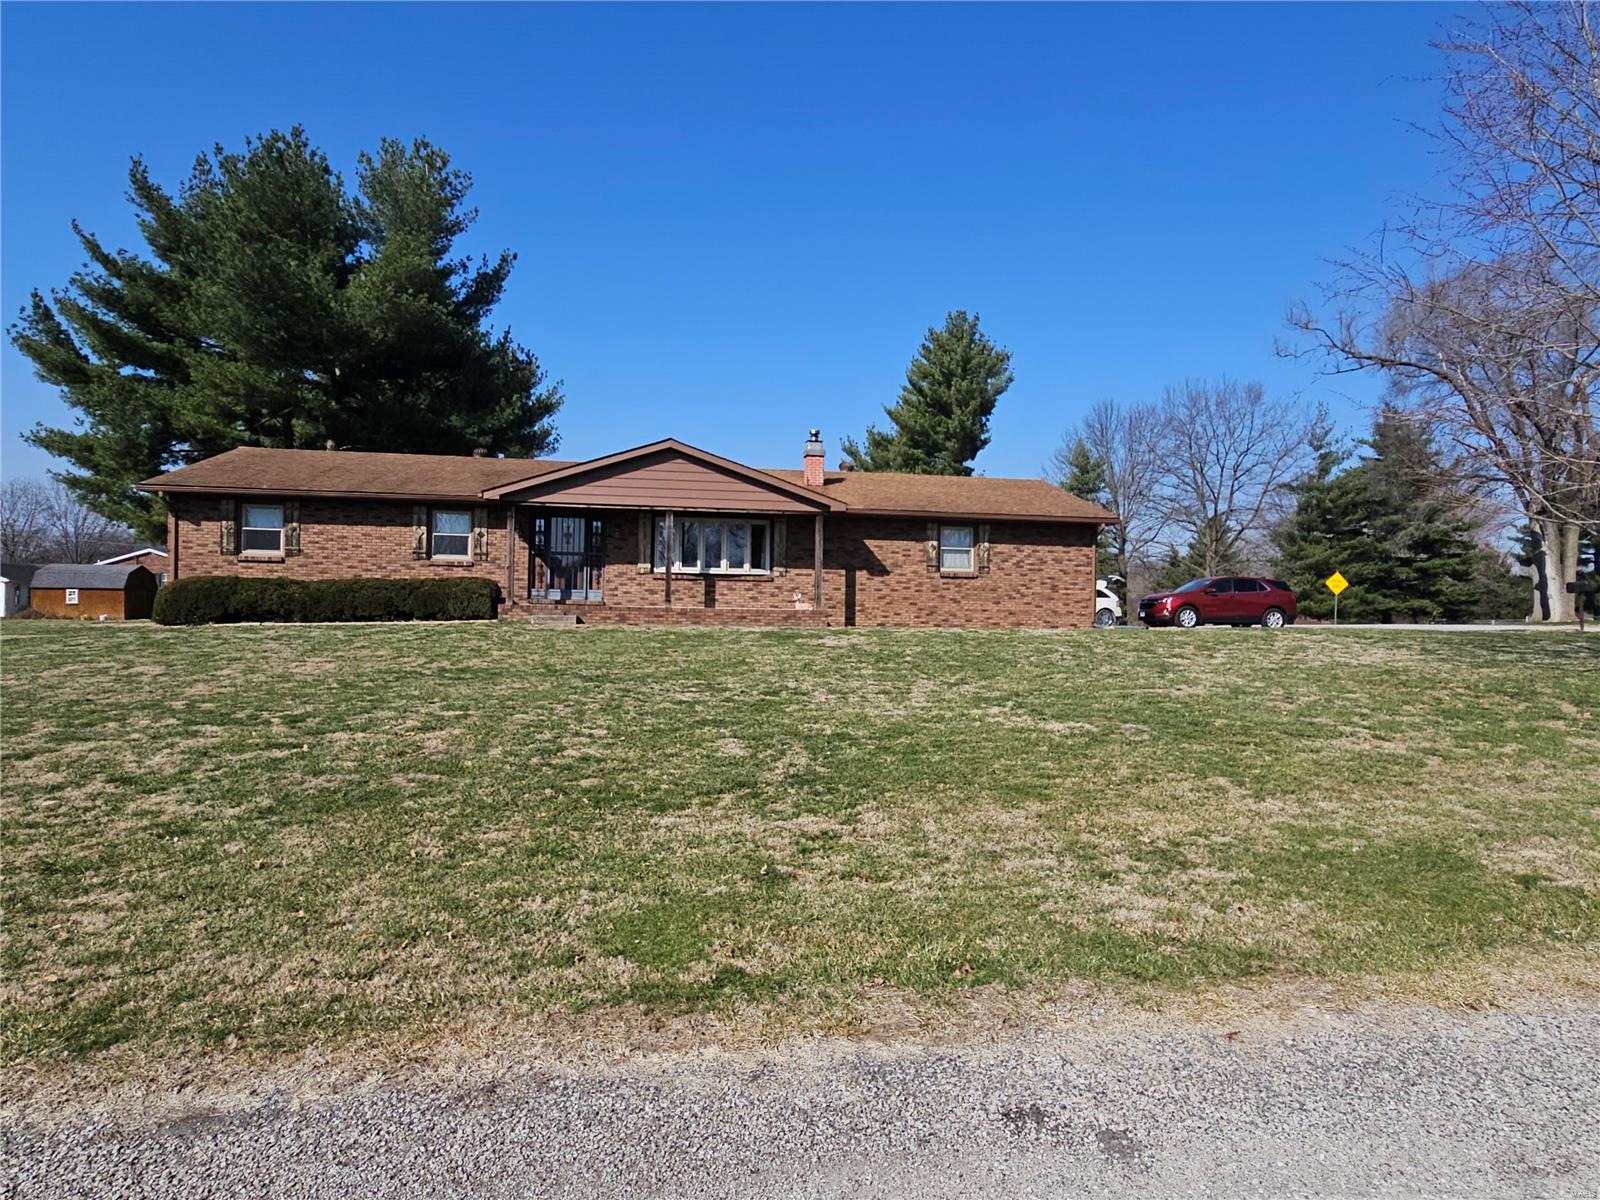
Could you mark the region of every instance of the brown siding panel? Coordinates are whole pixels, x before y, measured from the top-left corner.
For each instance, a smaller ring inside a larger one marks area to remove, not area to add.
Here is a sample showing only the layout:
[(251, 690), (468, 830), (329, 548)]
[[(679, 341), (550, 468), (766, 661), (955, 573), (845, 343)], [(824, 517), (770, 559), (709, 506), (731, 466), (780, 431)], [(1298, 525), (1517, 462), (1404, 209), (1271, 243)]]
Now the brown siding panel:
[(668, 450), (636, 460), (615, 464), (585, 474), (574, 481), (558, 481), (542, 488), (537, 485), (516, 497), (521, 501), (582, 507), (587, 506), (761, 513), (814, 511), (816, 507), (794, 497)]

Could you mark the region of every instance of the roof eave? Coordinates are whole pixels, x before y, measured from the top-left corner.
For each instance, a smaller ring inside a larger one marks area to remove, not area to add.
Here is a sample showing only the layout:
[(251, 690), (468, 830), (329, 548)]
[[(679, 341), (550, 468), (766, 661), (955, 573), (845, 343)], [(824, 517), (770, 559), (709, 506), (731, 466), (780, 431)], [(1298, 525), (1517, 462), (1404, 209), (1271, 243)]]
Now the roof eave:
[(849, 510), (851, 515), (939, 520), (978, 520), (998, 522), (1040, 522), (1062, 524), (1089, 524), (1100, 525), (1120, 523), (1117, 518), (1106, 515), (1077, 515), (1038, 513), (1004, 513), (948, 509), (901, 509), (854, 507)]
[(160, 494), (231, 495), (257, 495), (275, 497), (384, 500), (435, 501), (477, 503), (485, 498), (480, 492), (449, 493), (431, 493), (411, 491), (383, 492), (247, 486), (243, 485), (166, 485), (154, 486), (155, 480), (134, 485), (139, 490)]

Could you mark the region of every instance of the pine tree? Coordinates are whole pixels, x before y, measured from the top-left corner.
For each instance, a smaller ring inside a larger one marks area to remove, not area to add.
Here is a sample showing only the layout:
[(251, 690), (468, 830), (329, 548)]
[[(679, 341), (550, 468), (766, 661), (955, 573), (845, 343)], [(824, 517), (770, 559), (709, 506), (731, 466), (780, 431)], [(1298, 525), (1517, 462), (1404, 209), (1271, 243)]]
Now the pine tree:
[(864, 449), (851, 438), (844, 441), (843, 450), (859, 470), (933, 474), (972, 475), (971, 462), (989, 441), (988, 424), (998, 399), (1013, 382), (1009, 351), (998, 347), (979, 329), (979, 317), (959, 310), (949, 313), (942, 328), (930, 328), (909, 368), (896, 405), (884, 408), (894, 427), (889, 433), (869, 426)]
[(1336, 462), (1320, 461), (1316, 474), (1295, 484), (1296, 509), (1274, 534), (1281, 572), (1298, 593), (1301, 611), (1312, 618), (1331, 615), (1334, 600), (1322, 581), (1338, 570), (1352, 586), (1338, 599), (1341, 618), (1368, 621), (1467, 620), (1497, 607), (1503, 594), (1485, 595), (1485, 578), (1499, 558), (1476, 540), (1479, 525), (1455, 498), (1426, 427), (1402, 411), (1387, 408), (1379, 413), (1366, 445), (1373, 453), (1336, 474)]
[[(1059, 487), (1071, 494), (1095, 504), (1105, 505), (1107, 501), (1107, 463), (1093, 452), (1085, 440), (1079, 436), (1069, 447), (1064, 443), (1051, 453), (1050, 473)], [(1097, 575), (1103, 577), (1121, 573), (1121, 566), (1106, 530), (1102, 529), (1096, 541)]]
[[(1181, 554), (1174, 548), (1169, 548), (1168, 554), (1152, 581), (1153, 591), (1169, 591), (1195, 579), (1213, 575), (1237, 574), (1242, 571), (1244, 565), (1225, 550), (1220, 552), (1216, 549), (1232, 544), (1226, 526), (1212, 518), (1208, 518)], [(1208, 569), (1208, 558), (1215, 559)]]
[(36, 427), (26, 438), (76, 468), (60, 477), (92, 509), (156, 538), (164, 527), (164, 509), (132, 485), (165, 469), (243, 445), (464, 453), (475, 448), (532, 456), (555, 448), (551, 419), (563, 401), (532, 353), (485, 327), (515, 259), (509, 252), (482, 263), (451, 257), (453, 243), (477, 217), (465, 203), (471, 180), (430, 144), (384, 141), (375, 155), (362, 155), (354, 195), (300, 128), (247, 141), (243, 152), (203, 155), (175, 196), (158, 186), (138, 159), (131, 165), (129, 195), (149, 255), (109, 251), (91, 234), (74, 225), (90, 263), (47, 299), (37, 291), (10, 332), (14, 344), (81, 415), (81, 430)]

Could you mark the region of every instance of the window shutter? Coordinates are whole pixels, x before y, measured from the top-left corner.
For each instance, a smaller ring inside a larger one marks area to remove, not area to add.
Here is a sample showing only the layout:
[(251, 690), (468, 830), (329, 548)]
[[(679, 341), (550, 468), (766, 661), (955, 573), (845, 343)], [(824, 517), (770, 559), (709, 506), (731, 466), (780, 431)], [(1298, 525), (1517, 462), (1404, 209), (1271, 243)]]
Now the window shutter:
[(654, 524), (653, 513), (641, 513), (638, 522), (638, 545), (637, 574), (649, 574), (653, 568), (654, 546)]
[(482, 562), (489, 560), (488, 533), (488, 507), (480, 506), (473, 509), (473, 534), (472, 543), (474, 560)]
[(988, 571), (990, 563), (990, 526), (986, 524), (978, 524), (976, 534), (977, 545), (976, 550), (976, 563), (978, 571)]
[(416, 504), (413, 508), (412, 533), (413, 537), (412, 558), (417, 559), (427, 558), (428, 540), (428, 511), (427, 506)]
[(233, 498), (222, 499), (220, 506), (220, 555), (229, 556), (238, 554), (238, 542), (236, 502)]
[(787, 519), (781, 517), (774, 520), (772, 527), (772, 545), (771, 550), (772, 572), (775, 576), (781, 576), (787, 573), (786, 543)]
[(937, 523), (930, 523), (927, 528), (926, 555), (925, 559), (927, 567), (939, 568), (939, 527)]
[(283, 516), (284, 528), (283, 539), (284, 551), (287, 556), (301, 553), (301, 538), (300, 505), (297, 500), (286, 500), (283, 505)]

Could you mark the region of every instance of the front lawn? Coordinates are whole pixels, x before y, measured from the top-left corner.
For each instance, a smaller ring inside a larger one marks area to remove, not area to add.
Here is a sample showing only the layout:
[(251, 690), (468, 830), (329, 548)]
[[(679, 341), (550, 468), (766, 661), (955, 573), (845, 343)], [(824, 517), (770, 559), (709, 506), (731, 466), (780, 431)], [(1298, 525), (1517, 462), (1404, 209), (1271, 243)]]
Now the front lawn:
[(118, 1047), (133, 1053), (287, 1049), (360, 1037), (419, 1037), (485, 1018), (520, 1026), (644, 1015), (769, 1013), (816, 1027), (845, 1028), (877, 997), (954, 998), (983, 984), (1043, 995), (1070, 979), (1159, 990), (1255, 978), (1332, 980), (1442, 974), (1469, 964), (1589, 953), (1600, 943), (1600, 641), (1571, 635), (1265, 631), (1016, 633), (543, 629), (514, 624), (159, 629), (29, 622), (3, 629), (4, 1055), (11, 1063)]

